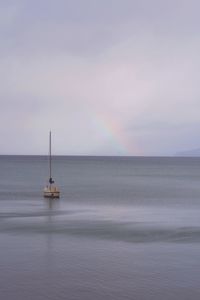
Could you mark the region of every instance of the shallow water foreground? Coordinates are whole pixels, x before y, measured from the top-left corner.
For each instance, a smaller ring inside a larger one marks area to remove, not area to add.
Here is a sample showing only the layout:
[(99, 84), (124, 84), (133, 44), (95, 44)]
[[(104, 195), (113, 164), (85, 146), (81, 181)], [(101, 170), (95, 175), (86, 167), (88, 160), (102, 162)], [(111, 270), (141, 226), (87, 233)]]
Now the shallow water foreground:
[(2, 157), (0, 163), (0, 299), (88, 299), (200, 299), (199, 279), (200, 275), (200, 190), (199, 186), (200, 170), (200, 159), (166, 158), (109, 158), (57, 157), (54, 161), (55, 178), (59, 183), (62, 193), (61, 199), (54, 201), (41, 198), (47, 166), (46, 157)]

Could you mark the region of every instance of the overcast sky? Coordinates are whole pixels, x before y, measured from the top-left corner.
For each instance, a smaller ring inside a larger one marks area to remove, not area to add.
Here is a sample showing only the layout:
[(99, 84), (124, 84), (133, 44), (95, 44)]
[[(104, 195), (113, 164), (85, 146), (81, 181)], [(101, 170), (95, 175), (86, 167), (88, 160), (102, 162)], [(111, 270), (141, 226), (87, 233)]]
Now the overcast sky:
[(48, 154), (48, 131), (52, 129), (53, 139), (53, 153), (65, 155), (172, 155), (178, 151), (200, 148), (200, 20), (199, 16), (200, 2), (193, 0), (47, 0), (0, 0), (0, 154)]

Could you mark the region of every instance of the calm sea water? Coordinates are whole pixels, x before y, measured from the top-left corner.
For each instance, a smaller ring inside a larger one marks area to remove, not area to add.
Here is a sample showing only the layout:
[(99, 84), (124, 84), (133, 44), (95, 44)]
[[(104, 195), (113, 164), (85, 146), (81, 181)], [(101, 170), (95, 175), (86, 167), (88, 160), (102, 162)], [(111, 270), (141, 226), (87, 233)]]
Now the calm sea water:
[(61, 198), (57, 200), (42, 199), (42, 191), (46, 181), (48, 170), (48, 158), (37, 156), (0, 156), (0, 299), (30, 300), (49, 299), (84, 299), (88, 300), (101, 299), (109, 300), (138, 299), (200, 299), (200, 158), (142, 158), (120, 157), (54, 157), (53, 162), (53, 176), (61, 191)]

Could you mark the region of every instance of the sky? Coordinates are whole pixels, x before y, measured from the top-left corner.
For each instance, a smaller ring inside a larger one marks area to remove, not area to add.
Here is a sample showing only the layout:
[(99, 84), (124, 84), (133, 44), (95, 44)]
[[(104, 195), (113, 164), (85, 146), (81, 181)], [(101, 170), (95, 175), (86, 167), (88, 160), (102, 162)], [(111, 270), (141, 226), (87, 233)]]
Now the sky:
[(48, 133), (52, 131), (53, 154), (60, 155), (174, 155), (176, 152), (200, 148), (199, 130), (200, 126), (200, 20), (199, 16), (200, 2), (195, 0), (52, 0), (0, 0), (0, 138), (0, 154), (48, 154)]

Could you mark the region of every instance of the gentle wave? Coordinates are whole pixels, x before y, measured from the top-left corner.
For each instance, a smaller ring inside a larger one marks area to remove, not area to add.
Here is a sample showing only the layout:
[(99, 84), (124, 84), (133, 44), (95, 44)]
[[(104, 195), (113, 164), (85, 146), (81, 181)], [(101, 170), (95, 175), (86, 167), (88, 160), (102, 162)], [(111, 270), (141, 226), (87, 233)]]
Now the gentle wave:
[[(0, 232), (9, 232), (21, 234), (37, 233), (38, 234), (54, 234), (71, 235), (75, 236), (99, 239), (104, 239), (134, 243), (163, 242), (172, 242), (181, 243), (179, 242), (189, 243), (200, 242), (200, 227), (196, 226), (190, 227), (155, 227), (150, 224), (139, 222), (117, 222), (105, 220), (88, 220), (90, 221), (82, 220), (62, 220), (62, 216), (73, 214), (73, 211), (64, 212), (58, 211), (49, 213), (45, 212), (35, 213), (10, 213), (0, 214), (1, 226)], [(57, 215), (58, 220), (51, 220)], [(24, 221), (24, 217), (28, 219), (28, 221)]]

